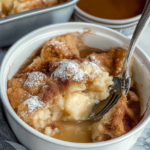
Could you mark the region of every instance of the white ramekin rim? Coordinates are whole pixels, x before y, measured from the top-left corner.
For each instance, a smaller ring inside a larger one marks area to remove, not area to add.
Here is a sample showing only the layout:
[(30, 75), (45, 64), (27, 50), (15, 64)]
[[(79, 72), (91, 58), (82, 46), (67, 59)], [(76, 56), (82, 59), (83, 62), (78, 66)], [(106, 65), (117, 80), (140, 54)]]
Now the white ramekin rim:
[(115, 19), (117, 20), (107, 19), (101, 18), (93, 16), (87, 13), (82, 10), (76, 5), (75, 8), (75, 10), (78, 14), (83, 16), (89, 19), (89, 20), (93, 20), (94, 21), (103, 23), (108, 24), (112, 24), (117, 25), (118, 23), (118, 25), (122, 24), (126, 24), (138, 21), (140, 19), (141, 15), (138, 15), (134, 17), (126, 19), (117, 19), (119, 20)]
[[(68, 142), (49, 137), (37, 131), (28, 125), (15, 113), (10, 104), (6, 100), (5, 102), (6, 96), (8, 100), (7, 94), (4, 88), (3, 87), (3, 72), (1, 71), (5, 70), (5, 66), (3, 65), (8, 58), (10, 58), (12, 53), (11, 49), (12, 49), (20, 43), (26, 38), (30, 35), (43, 29), (49, 28), (50, 25), (43, 27), (31, 32), (32, 33), (30, 33), (23, 37), (14, 44), (7, 53), (4, 58), (2, 62), (0, 73), (0, 77), (1, 81), (0, 88), (1, 97), (3, 105), (15, 121), (25, 129), (32, 134), (43, 140), (59, 145), (66, 147), (81, 148), (85, 149), (86, 148), (91, 148), (105, 146), (109, 145), (114, 144), (121, 141), (126, 139), (142, 129), (143, 128), (144, 128), (147, 123), (148, 123), (150, 119), (150, 115), (140, 124), (135, 128), (129, 132), (122, 136), (111, 140), (102, 142), (94, 143), (78, 143)], [(121, 34), (115, 31), (102, 26), (97, 25), (88, 23), (81, 23), (75, 22), (77, 23), (73, 23), (69, 22), (71, 23), (65, 23), (53, 25), (51, 25), (51, 27), (55, 26), (58, 27), (68, 25), (75, 25), (73, 26), (80, 25), (88, 25), (90, 29), (90, 27), (99, 27), (105, 30), (107, 30), (115, 33), (121, 36), (127, 40), (129, 40), (128, 38)], [(143, 50), (139, 47), (138, 48), (140, 51), (148, 61), (150, 64), (150, 60), (149, 58)], [(7, 78), (6, 76), (5, 78)]]

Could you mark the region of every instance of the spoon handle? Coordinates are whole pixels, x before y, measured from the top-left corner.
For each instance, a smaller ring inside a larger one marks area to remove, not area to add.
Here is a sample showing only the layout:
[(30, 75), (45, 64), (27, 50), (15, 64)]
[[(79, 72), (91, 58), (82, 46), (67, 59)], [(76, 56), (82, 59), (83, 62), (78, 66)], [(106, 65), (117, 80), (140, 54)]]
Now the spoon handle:
[(134, 32), (130, 43), (126, 57), (124, 63), (123, 68), (121, 73), (121, 77), (126, 79), (127, 78), (129, 77), (129, 69), (130, 61), (135, 49), (135, 47), (140, 37), (140, 36), (144, 30), (146, 26), (149, 22), (150, 10), (150, 0), (148, 0), (147, 3), (147, 4), (142, 14), (141, 19), (140, 19)]

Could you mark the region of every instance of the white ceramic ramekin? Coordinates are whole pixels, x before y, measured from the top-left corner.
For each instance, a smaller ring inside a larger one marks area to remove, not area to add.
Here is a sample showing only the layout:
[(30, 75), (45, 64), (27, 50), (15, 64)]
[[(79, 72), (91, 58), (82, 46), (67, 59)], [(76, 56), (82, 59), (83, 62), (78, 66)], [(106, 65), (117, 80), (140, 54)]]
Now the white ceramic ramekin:
[(89, 46), (99, 48), (104, 50), (113, 47), (122, 47), (126, 48), (129, 44), (129, 40), (124, 36), (110, 29), (96, 25), (85, 23), (67, 23), (63, 24), (60, 24), (49, 26), (44, 27), (32, 32), (21, 39), (12, 46), (9, 50), (4, 59), (2, 63), (0, 75), (0, 82), (1, 80), (0, 89), (2, 101), (7, 118), (12, 129), (19, 141), (24, 145), (31, 150), (61, 150), (59, 149), (66, 150), (80, 150), (84, 149), (89, 150), (121, 150), (119, 149), (129, 150), (135, 143), (137, 139), (140, 135), (145, 126), (150, 119), (150, 115), (149, 99), (150, 95), (149, 91), (150, 85), (150, 61), (148, 57), (144, 52), (144, 51), (137, 47), (134, 55), (136, 59), (133, 69), (134, 75), (136, 81), (139, 85), (140, 91), (142, 95), (143, 100), (142, 105), (142, 114), (146, 110), (145, 114), (138, 126), (128, 133), (118, 138), (111, 140), (103, 142), (93, 143), (77, 143), (67, 142), (55, 139), (47, 136), (35, 130), (29, 126), (17, 116), (17, 115), (13, 110), (10, 104), (8, 99), (6, 89), (7, 91), (7, 79), (11, 79), (18, 69), (23, 62), (29, 57), (32, 52), (42, 46), (44, 42), (52, 37), (70, 32), (83, 32), (83, 28), (89, 28), (95, 34), (84, 34), (83, 39), (82, 39), (85, 44)]
[(136, 16), (128, 19), (122, 19), (118, 20), (108, 19), (101, 18), (93, 16), (83, 11), (76, 5), (75, 8), (74, 13), (73, 17), (74, 15), (74, 19), (75, 21), (84, 22), (93, 23), (98, 24), (103, 26), (108, 27), (112, 29), (122, 33), (122, 34), (127, 35), (127, 36), (132, 34), (133, 33), (136, 26), (141, 16), (141, 15)]

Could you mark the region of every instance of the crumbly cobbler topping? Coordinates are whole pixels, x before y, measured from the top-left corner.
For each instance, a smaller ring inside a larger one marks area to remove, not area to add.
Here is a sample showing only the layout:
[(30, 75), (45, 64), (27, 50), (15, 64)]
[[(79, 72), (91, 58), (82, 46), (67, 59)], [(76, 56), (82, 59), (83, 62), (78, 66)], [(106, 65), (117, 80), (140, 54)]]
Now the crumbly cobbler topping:
[[(49, 136), (51, 136), (62, 139), (65, 131), (66, 135), (74, 131), (73, 137), (81, 134), (81, 137), (87, 134), (82, 131), (91, 132), (86, 135), (93, 140), (89, 142), (95, 142), (107, 140), (121, 136), (132, 129), (138, 122), (138, 114), (127, 106), (127, 99), (125, 95), (122, 96), (119, 101), (102, 119), (95, 122), (84, 124), (84, 120), (87, 118), (95, 104), (106, 99), (109, 95), (109, 87), (113, 85), (113, 76), (118, 75), (121, 71), (126, 52), (126, 51), (121, 48), (115, 48), (107, 52), (97, 53), (93, 52), (85, 58), (81, 58), (79, 54), (78, 41), (74, 35), (70, 33), (52, 38), (48, 41), (45, 44), (41, 50), (39, 55), (27, 66), (10, 80), (8, 80), (8, 89), (7, 91), (11, 106), (15, 110), (19, 117), (32, 127), (37, 130)], [(132, 91), (129, 91), (128, 101), (135, 102), (139, 102), (138, 96)], [(83, 123), (75, 124), (82, 119)], [(132, 71), (130, 66), (130, 74), (132, 77)]]

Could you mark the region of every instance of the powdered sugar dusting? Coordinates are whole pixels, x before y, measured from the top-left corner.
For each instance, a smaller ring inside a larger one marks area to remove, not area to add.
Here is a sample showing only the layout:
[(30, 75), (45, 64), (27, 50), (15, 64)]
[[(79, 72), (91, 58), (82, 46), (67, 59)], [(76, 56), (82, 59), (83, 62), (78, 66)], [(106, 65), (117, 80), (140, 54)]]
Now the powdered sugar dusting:
[(33, 88), (34, 86), (34, 88), (39, 86), (41, 83), (46, 77), (46, 75), (40, 72), (31, 72), (33, 73), (28, 73), (28, 79), (25, 81), (24, 86), (26, 85), (31, 88)]
[(83, 64), (88, 65), (95, 66), (96, 67), (100, 67), (98, 65), (93, 62), (90, 62), (87, 61), (83, 62)]
[(90, 55), (90, 57), (91, 61), (100, 67), (100, 70), (101, 68), (104, 72), (105, 68), (102, 66), (100, 66), (100, 64), (99, 60), (96, 59), (94, 55)]
[(28, 109), (31, 114), (34, 110), (35, 110), (44, 106), (45, 106), (45, 103), (41, 101), (40, 101), (38, 96), (33, 96), (22, 103), (25, 105), (27, 104), (28, 105)]
[(23, 81), (22, 77), (21, 79), (19, 79), (20, 82), (24, 82)]
[(57, 40), (52, 40), (50, 41), (49, 41), (47, 45), (50, 45), (55, 46), (56, 49), (63, 49), (68, 47), (62, 42), (56, 41)]
[(50, 85), (45, 85), (41, 88), (48, 88), (49, 86)]
[(96, 59), (94, 55), (90, 55), (90, 57), (91, 61), (97, 65), (99, 65), (99, 61)]
[(64, 60), (56, 64), (53, 65), (56, 65), (54, 66), (59, 65), (57, 69), (53, 72), (52, 76), (56, 81), (59, 77), (60, 78), (63, 80), (67, 79), (71, 79), (75, 81), (81, 82), (84, 78), (84, 76), (88, 75), (88, 73), (81, 70), (79, 67), (78, 63), (74, 62), (76, 61), (70, 61)]
[(27, 115), (27, 111), (22, 111), (21, 114), (23, 116)]

